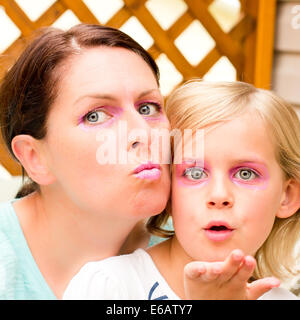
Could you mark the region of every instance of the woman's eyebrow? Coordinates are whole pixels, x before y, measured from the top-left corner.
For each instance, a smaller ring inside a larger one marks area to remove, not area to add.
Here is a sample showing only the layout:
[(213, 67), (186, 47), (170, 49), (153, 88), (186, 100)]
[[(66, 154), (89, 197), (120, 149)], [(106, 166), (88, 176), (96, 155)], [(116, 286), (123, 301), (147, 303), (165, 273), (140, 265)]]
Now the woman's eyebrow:
[(80, 97), (75, 100), (74, 104), (75, 104), (84, 99), (87, 98), (101, 99), (110, 100), (116, 101), (117, 100), (114, 96), (105, 94), (100, 94), (94, 93), (96, 94), (87, 94)]
[(160, 97), (161, 95), (161, 94), (159, 90), (160, 89), (152, 89), (144, 91), (138, 96), (138, 100), (139, 99), (151, 93), (157, 93)]
[[(106, 94), (90, 93), (92, 94), (88, 94), (81, 96), (75, 100), (74, 104), (75, 104), (82, 100), (86, 98), (103, 99), (108, 100), (117, 101), (118, 99), (112, 95)], [(160, 91), (157, 89), (152, 89), (144, 91), (143, 92), (139, 94), (138, 99), (139, 99), (153, 92), (153, 93), (156, 92), (160, 95)]]

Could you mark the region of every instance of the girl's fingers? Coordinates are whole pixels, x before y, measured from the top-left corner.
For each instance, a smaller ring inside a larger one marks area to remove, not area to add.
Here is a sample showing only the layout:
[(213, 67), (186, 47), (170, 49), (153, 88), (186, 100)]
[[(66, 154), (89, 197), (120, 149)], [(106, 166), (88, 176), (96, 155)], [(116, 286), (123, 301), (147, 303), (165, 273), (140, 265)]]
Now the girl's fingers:
[(204, 263), (196, 261), (189, 263), (185, 266), (184, 271), (184, 276), (189, 279), (194, 280), (198, 279), (200, 276), (202, 274), (206, 272), (206, 268)]
[(223, 263), (223, 268), (222, 273), (219, 278), (220, 284), (224, 283), (230, 280), (238, 272), (241, 265), (244, 259), (244, 254), (241, 250), (237, 249), (233, 250)]
[(254, 270), (256, 265), (256, 260), (251, 256), (246, 256), (244, 259), (244, 260), (237, 273), (232, 277), (230, 281), (233, 286), (235, 287), (239, 287), (244, 283), (245, 285), (253, 273)]
[(218, 262), (211, 262), (206, 264), (206, 272), (201, 275), (201, 280), (204, 282), (210, 282), (214, 281), (219, 278), (219, 277), (222, 273), (223, 269), (222, 263)]
[(218, 278), (221, 273), (222, 273), (222, 263), (218, 262), (200, 262), (196, 261), (190, 263), (185, 266), (184, 270), (184, 274), (188, 279), (192, 280), (196, 280), (205, 283), (212, 281), (213, 281)]
[(274, 277), (267, 277), (269, 278), (265, 278), (257, 280), (248, 285), (248, 300), (255, 300), (259, 298), (259, 297), (273, 288), (278, 287), (280, 284), (280, 280)]

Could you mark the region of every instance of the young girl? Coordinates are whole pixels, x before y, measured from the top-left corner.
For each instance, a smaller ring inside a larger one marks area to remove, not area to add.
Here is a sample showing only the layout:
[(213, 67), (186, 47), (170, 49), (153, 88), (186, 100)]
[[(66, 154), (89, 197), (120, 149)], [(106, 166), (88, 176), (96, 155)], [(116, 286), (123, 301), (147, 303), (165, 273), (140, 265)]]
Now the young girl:
[[(185, 129), (193, 129), (193, 140), (175, 140), (173, 154), (175, 159), (172, 169), (172, 185), (171, 206), (163, 214), (150, 218), (148, 225), (149, 231), (170, 238), (146, 251), (139, 249), (132, 254), (86, 264), (71, 281), (64, 295), (65, 299), (246, 299), (255, 299), (265, 292), (279, 285), (279, 281), (270, 275), (283, 279), (295, 272), (296, 259), (293, 255), (294, 246), (299, 235), (300, 225), (300, 122), (292, 108), (272, 93), (242, 82), (224, 83), (209, 83), (194, 80), (175, 90), (168, 100), (166, 110), (172, 129), (178, 129), (183, 134)], [(277, 288), (264, 295), (264, 299), (292, 299), (296, 297), (286, 290)], [(204, 152), (194, 155), (192, 146), (196, 143), (196, 130), (203, 130)], [(171, 214), (175, 233), (161, 229)], [(251, 283), (246, 283), (252, 274)]]

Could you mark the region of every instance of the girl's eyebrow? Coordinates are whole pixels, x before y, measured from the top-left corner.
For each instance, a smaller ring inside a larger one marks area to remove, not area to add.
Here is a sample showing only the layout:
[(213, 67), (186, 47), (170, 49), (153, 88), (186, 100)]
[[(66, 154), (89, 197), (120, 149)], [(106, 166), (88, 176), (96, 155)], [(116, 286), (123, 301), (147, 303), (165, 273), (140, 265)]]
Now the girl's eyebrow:
[(195, 158), (183, 158), (182, 160), (182, 164), (191, 164), (202, 165), (204, 164), (204, 160), (203, 159)]
[(265, 162), (264, 162), (260, 159), (240, 159), (242, 160), (237, 160), (236, 163), (241, 164), (247, 164), (251, 165), (251, 164), (255, 165), (256, 164), (266, 166)]

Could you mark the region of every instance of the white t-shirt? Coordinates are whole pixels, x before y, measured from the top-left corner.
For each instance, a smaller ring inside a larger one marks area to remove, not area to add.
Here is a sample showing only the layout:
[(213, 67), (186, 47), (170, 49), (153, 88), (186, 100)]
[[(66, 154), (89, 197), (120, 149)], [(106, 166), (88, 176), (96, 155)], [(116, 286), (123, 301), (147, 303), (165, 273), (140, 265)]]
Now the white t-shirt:
[[(72, 279), (63, 295), (63, 299), (68, 300), (86, 299), (91, 300), (178, 300), (180, 299), (171, 289), (156, 267), (150, 255), (142, 249), (137, 249), (134, 253), (110, 258), (95, 262), (90, 262), (83, 266), (77, 275)], [(258, 298), (262, 300), (294, 300), (299, 298), (287, 290), (282, 288), (275, 288)]]
[(174, 300), (180, 299), (170, 288), (167, 283), (158, 270), (149, 254), (142, 249), (138, 249), (131, 254), (108, 258), (97, 262), (90, 262), (83, 266), (77, 275), (72, 279), (63, 295), (63, 299), (73, 300), (74, 299), (113, 300), (163, 300), (167, 299)]

